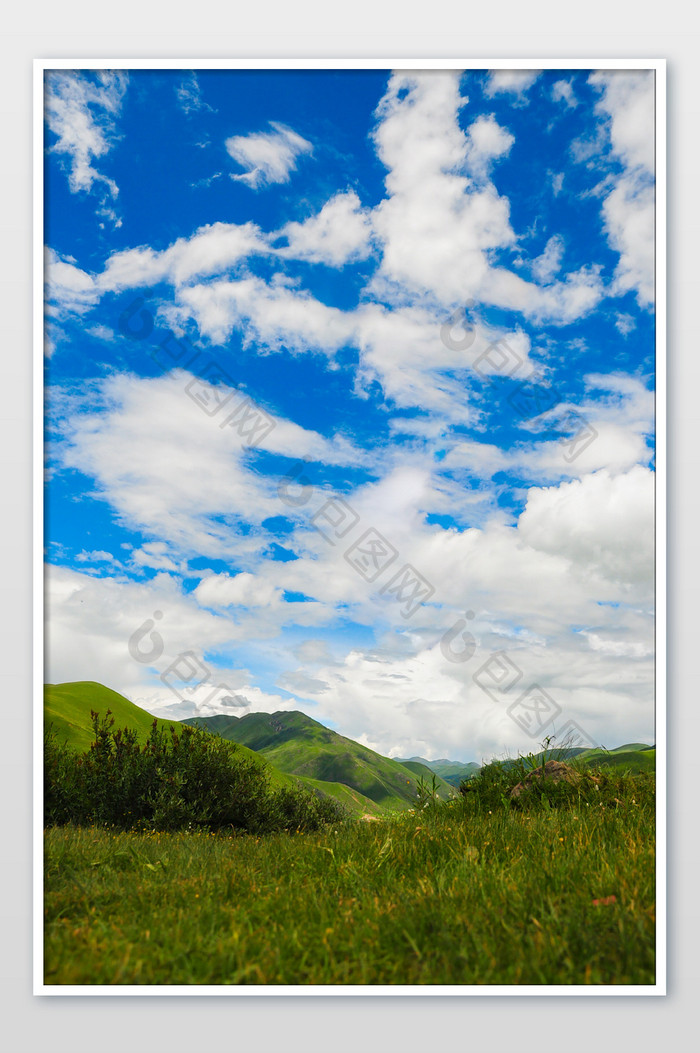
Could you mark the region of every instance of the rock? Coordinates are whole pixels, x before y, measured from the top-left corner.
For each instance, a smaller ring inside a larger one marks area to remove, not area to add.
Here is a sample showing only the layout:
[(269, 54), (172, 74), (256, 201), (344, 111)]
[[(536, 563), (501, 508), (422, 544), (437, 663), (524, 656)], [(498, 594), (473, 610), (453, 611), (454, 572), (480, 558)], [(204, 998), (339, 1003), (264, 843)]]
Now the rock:
[(554, 760), (550, 760), (545, 763), (544, 767), (540, 766), (530, 772), (523, 781), (514, 786), (510, 793), (510, 798), (515, 799), (528, 790), (532, 788), (534, 784), (541, 783), (545, 780), (555, 783), (567, 782), (573, 784), (579, 783), (581, 775), (567, 764)]

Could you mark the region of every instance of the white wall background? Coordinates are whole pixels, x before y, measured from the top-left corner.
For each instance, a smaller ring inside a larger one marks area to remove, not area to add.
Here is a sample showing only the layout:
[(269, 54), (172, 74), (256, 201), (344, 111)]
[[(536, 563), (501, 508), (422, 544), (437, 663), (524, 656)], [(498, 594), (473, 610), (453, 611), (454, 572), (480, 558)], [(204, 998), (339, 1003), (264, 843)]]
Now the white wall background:
[[(298, 1051), (442, 1050), (448, 1047), (534, 1050), (561, 1035), (570, 1051), (634, 1049), (635, 1053), (688, 1046), (693, 1031), (690, 1012), (700, 982), (697, 806), (700, 686), (697, 603), (700, 599), (697, 534), (700, 517), (700, 303), (699, 240), (700, 96), (697, 83), (699, 32), (687, 2), (614, 6), (607, 0), (590, 0), (583, 9), (553, 0), (509, 0), (482, 6), (444, 0), (418, 5), (359, 0), (348, 6), (321, 0), (270, 0), (247, 8), (204, 0), (191, 4), (122, 0), (118, 5), (40, 0), (30, 6), (9, 5), (3, 17), (0, 107), (3, 163), (0, 167), (0, 355), (0, 459), (4, 498), (0, 627), (0, 697), (4, 702), (2, 728), (12, 743), (0, 765), (3, 839), (0, 857), (0, 1003), (3, 1038), (13, 1053), (164, 1050), (175, 1053), (203, 1047)], [(210, 998), (32, 998), (31, 989), (31, 199), (32, 60), (36, 57), (106, 58), (339, 57), (668, 58), (669, 571), (669, 995), (665, 998), (487, 998)]]

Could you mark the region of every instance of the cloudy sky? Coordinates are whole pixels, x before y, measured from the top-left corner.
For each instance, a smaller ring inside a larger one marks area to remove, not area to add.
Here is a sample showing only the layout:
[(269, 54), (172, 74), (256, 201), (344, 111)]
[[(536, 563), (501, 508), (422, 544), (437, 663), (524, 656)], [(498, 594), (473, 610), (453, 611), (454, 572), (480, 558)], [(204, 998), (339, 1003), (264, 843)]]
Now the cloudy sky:
[(549, 735), (611, 746), (653, 739), (654, 272), (653, 268), (654, 74), (634, 71), (133, 71), (47, 73), (45, 181), (47, 424), (47, 681), (98, 680), (162, 716), (298, 709), (387, 755), (479, 759), (536, 747)]

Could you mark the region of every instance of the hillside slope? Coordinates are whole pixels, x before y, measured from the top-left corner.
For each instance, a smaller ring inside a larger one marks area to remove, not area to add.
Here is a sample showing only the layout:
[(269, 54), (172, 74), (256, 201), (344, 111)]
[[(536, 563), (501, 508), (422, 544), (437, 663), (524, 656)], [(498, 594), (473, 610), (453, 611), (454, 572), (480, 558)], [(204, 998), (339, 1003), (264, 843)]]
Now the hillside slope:
[[(383, 809), (403, 809), (416, 805), (420, 778), (429, 782), (429, 772), (411, 770), (398, 761), (381, 756), (368, 748), (329, 729), (301, 712), (280, 712), (272, 714), (249, 714), (241, 718), (225, 716), (191, 719), (186, 722), (218, 733), (224, 738), (246, 745), (262, 754), (282, 771), (316, 780), (342, 784), (368, 798)], [(438, 795), (445, 800), (454, 795), (454, 788), (438, 778), (437, 783)]]
[[(117, 728), (129, 728), (136, 731), (139, 742), (145, 742), (156, 718), (118, 693), (96, 682), (74, 682), (56, 685), (46, 684), (44, 691), (44, 725), (55, 732), (58, 740), (81, 752), (88, 751), (94, 738), (90, 713), (93, 709), (102, 717), (110, 710)], [(308, 789), (333, 797), (354, 814), (381, 815), (383, 808), (357, 790), (335, 781), (326, 781), (280, 770), (270, 760), (244, 743), (238, 743), (239, 749), (246, 758), (254, 761), (267, 771), (272, 786), (279, 788), (303, 785)], [(178, 725), (178, 721), (157, 719), (158, 726), (165, 728)], [(226, 722), (229, 718), (212, 717), (207, 719), (215, 725), (222, 720)]]
[[(103, 718), (109, 709), (115, 721), (114, 728), (129, 728), (136, 731), (139, 743), (144, 743), (150, 732), (155, 718), (160, 728), (178, 727), (178, 721), (158, 719), (116, 692), (96, 682), (74, 682), (56, 685), (45, 684), (44, 697), (44, 725), (56, 732), (58, 741), (63, 742), (82, 752), (88, 750), (94, 738), (90, 713), (93, 709)], [(273, 785), (292, 785), (296, 782), (283, 773), (277, 772), (269, 762), (245, 746), (241, 746), (242, 754), (268, 770)]]
[[(64, 742), (82, 751), (87, 750), (94, 738), (90, 711), (94, 710), (103, 716), (110, 710), (115, 719), (115, 727), (128, 727), (136, 731), (140, 742), (145, 742), (153, 723), (154, 717), (118, 693), (96, 682), (75, 682), (55, 685), (46, 684), (44, 690), (44, 720), (46, 729), (51, 726), (56, 733), (59, 741)], [(159, 725), (166, 727), (174, 722), (158, 720)]]

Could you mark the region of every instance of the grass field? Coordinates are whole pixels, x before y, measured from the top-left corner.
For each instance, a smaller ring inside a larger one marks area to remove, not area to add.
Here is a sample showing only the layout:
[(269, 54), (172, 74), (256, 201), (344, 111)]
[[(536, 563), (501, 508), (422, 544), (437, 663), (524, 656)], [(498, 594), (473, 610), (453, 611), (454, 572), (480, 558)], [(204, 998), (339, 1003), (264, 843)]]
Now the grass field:
[(46, 984), (233, 984), (237, 985), (454, 984), (638, 985), (654, 983), (654, 817), (652, 804), (635, 802), (633, 779), (629, 794), (618, 807), (571, 805), (557, 810), (496, 808), (493, 813), (471, 814), (464, 800), (373, 822), (349, 821), (317, 834), (256, 837), (185, 833), (119, 833), (93, 828), (53, 828), (46, 832)]

